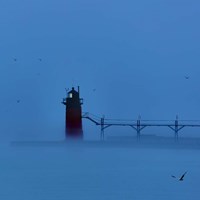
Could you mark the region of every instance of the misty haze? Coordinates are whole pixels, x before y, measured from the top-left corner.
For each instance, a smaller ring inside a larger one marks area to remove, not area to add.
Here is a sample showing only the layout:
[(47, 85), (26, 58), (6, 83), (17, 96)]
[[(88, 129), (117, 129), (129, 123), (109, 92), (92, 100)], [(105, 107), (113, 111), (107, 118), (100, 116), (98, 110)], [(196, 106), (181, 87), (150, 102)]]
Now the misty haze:
[(95, 0), (52, 0), (46, 1), (32, 0), (26, 1), (0, 0), (0, 92), (0, 198), (4, 200), (65, 200), (149, 200), (153, 199), (170, 200), (196, 200), (200, 195), (199, 189), (200, 181), (200, 99), (199, 86), (200, 62), (199, 58), (200, 34), (199, 20), (200, 16), (200, 2), (196, 0), (131, 1)]

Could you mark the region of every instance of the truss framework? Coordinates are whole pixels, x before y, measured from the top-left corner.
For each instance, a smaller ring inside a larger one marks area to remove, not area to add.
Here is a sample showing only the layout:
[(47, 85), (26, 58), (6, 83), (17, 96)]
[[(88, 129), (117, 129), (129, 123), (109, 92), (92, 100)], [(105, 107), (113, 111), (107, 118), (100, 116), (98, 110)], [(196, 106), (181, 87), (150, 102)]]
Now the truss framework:
[(200, 120), (178, 120), (178, 116), (177, 115), (175, 120), (141, 120), (141, 119), (140, 115), (137, 120), (120, 120), (110, 119), (106, 119), (105, 116), (101, 117), (102, 118), (93, 115), (87, 112), (88, 113), (83, 113), (82, 118), (88, 119), (89, 120), (98, 126), (102, 127), (101, 128), (100, 137), (101, 140), (104, 140), (105, 130), (106, 129), (112, 126), (128, 126), (132, 128), (136, 131), (137, 135), (137, 139), (138, 141), (140, 140), (141, 132), (144, 128), (149, 127), (168, 127), (172, 130), (174, 131), (174, 137), (175, 141), (178, 141), (179, 131), (184, 128), (187, 127), (200, 127)]

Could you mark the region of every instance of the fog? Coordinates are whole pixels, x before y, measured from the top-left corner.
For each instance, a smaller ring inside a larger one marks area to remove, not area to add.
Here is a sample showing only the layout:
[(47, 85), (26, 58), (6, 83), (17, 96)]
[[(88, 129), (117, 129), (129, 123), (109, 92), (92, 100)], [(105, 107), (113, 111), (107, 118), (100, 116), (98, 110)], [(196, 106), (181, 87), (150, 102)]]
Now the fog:
[[(135, 119), (140, 115), (145, 119), (174, 119), (178, 113), (180, 119), (200, 119), (199, 112), (200, 107), (199, 84), (199, 42), (200, 29), (198, 25), (200, 5), (199, 1), (161, 1), (154, 0), (150, 2), (145, 0), (141, 1), (78, 1), (51, 0), (47, 2), (43, 1), (25, 1), (1, 0), (0, 5), (0, 23), (1, 27), (0, 38), (0, 88), (1, 92), (0, 105), (0, 118), (1, 122), (0, 133), (2, 139), (14, 140), (19, 137), (26, 138), (63, 138), (64, 122), (64, 107), (60, 102), (65, 95), (65, 89), (80, 85), (81, 95), (84, 99), (83, 110), (100, 116), (104, 115), (109, 118)], [(93, 133), (96, 129), (90, 124), (84, 122), (85, 133)]]
[[(200, 99), (199, 86), (200, 62), (199, 58), (200, 34), (200, 2), (196, 0), (131, 1), (109, 0), (51, 0), (47, 1), (41, 0), (0, 0), (0, 149), (0, 197), (4, 200), (60, 200), (64, 199), (77, 200), (149, 200), (153, 199), (180, 200), (197, 199), (200, 195), (199, 188), (199, 170), (200, 164), (199, 149), (200, 145), (199, 136), (199, 128), (185, 128), (180, 131), (179, 143), (174, 143), (174, 132), (167, 127), (146, 127), (141, 133), (141, 139), (139, 143), (136, 139), (136, 131), (129, 127), (110, 127), (105, 130), (105, 141), (100, 141), (100, 127), (93, 124), (88, 119), (83, 119), (84, 140), (77, 142), (66, 140), (64, 132), (65, 126), (65, 108), (61, 101), (66, 95), (66, 89), (80, 86), (80, 95), (84, 99), (83, 112), (88, 112), (98, 116), (113, 119), (125, 119), (136, 120), (140, 114), (142, 120), (175, 120), (177, 114), (180, 120), (200, 120)], [(183, 182), (177, 179), (187, 171)]]
[[(199, 167), (200, 163), (199, 156), (199, 149), (191, 148), (188, 149), (184, 147), (180, 148), (170, 147), (164, 148), (152, 146), (144, 147), (129, 143), (104, 143), (100, 142), (76, 143), (57, 142), (49, 143), (29, 142), (13, 143), (8, 146), (0, 144), (0, 155), (1, 159), (0, 172), (1, 179), (0, 183), (1, 191), (1, 196), (4, 200), (17, 199), (33, 199), (44, 200), (69, 199), (73, 200), (82, 199), (86, 200), (95, 199), (124, 199), (128, 200), (135, 199), (166, 199), (179, 200), (196, 199), (199, 195)], [(178, 178), (187, 171), (183, 181), (179, 181)], [(172, 175), (178, 177), (173, 179)]]

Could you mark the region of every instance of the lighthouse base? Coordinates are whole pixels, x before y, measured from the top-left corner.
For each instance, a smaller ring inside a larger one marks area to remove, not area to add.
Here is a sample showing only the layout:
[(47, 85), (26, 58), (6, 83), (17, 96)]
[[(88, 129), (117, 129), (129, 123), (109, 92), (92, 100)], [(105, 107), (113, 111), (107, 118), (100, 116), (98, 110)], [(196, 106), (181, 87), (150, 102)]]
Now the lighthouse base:
[(81, 130), (66, 130), (65, 134), (67, 139), (83, 139), (83, 131)]

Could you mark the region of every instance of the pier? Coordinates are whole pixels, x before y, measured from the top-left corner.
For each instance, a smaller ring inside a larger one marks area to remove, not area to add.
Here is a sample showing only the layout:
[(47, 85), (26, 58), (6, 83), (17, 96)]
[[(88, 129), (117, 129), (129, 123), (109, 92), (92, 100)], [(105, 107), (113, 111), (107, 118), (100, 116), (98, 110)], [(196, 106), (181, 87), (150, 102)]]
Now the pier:
[(144, 128), (151, 127), (167, 127), (173, 131), (174, 133), (174, 139), (177, 143), (179, 136), (179, 131), (186, 127), (193, 127), (200, 128), (200, 120), (179, 120), (178, 118), (178, 114), (175, 119), (176, 120), (142, 120), (140, 115), (137, 120), (131, 120), (111, 119), (106, 119), (105, 116), (99, 117), (98, 117), (87, 112), (86, 112), (82, 114), (82, 118), (90, 120), (93, 123), (98, 126), (100, 126), (100, 136), (101, 140), (104, 140), (105, 133), (105, 129), (106, 129), (112, 126), (127, 126), (133, 128), (136, 132), (137, 139), (138, 141), (140, 140), (141, 132)]

